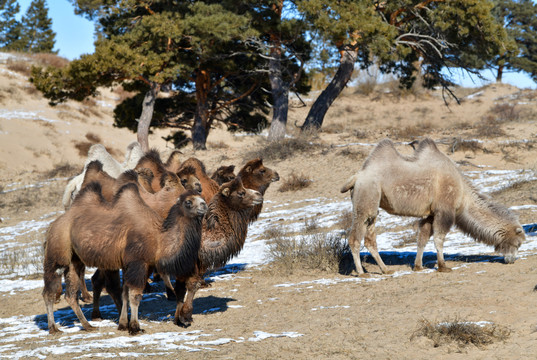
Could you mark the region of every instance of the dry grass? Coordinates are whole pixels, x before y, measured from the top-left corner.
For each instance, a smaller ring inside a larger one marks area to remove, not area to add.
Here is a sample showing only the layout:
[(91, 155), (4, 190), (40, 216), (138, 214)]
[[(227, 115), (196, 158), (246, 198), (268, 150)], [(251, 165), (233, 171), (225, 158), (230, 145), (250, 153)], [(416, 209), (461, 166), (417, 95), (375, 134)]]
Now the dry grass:
[(9, 58), (6, 62), (6, 67), (10, 70), (14, 72), (18, 73), (26, 77), (31, 77), (31, 70), (32, 66), (36, 66), (62, 68), (69, 64), (69, 60), (54, 54), (47, 53), (29, 54), (25, 53), (13, 58)]
[(88, 141), (94, 144), (99, 143), (103, 142), (102, 141), (99, 135), (95, 134), (91, 132), (87, 132), (85, 136)]
[(452, 143), (450, 146), (450, 152), (453, 153), (457, 151), (463, 151), (461, 152), (472, 151), (474, 154), (478, 151), (484, 151), (484, 147), (483, 146), (479, 141), (475, 140), (465, 140), (459, 137), (455, 137), (457, 138), (454, 138)]
[(275, 236), (276, 232), (273, 232), (271, 237), (272, 241), (269, 247), (269, 254), (272, 260), (270, 267), (273, 272), (288, 274), (305, 269), (326, 271), (331, 272), (336, 272), (340, 271), (340, 265), (345, 257), (349, 256), (350, 250), (346, 241), (339, 236), (333, 234), (321, 233), (317, 233), (309, 235), (302, 235), (295, 237), (290, 237), (280, 233)]
[(344, 147), (340, 151), (336, 153), (336, 155), (346, 157), (346, 158), (358, 161), (362, 160), (366, 158), (368, 154), (366, 151), (362, 150), (353, 150), (348, 147)]
[(218, 141), (216, 142), (208, 142), (208, 147), (212, 149), (228, 149), (229, 147), (229, 146), (226, 142), (222, 141)]
[(23, 273), (26, 279), (35, 279), (42, 278), (43, 270), (43, 266), (44, 250), (42, 246), (38, 246), (31, 249), (27, 247), (15, 249), (10, 249), (10, 251), (5, 251), (0, 253), (0, 271), (12, 273), (15, 272)]
[(62, 162), (64, 163), (55, 164), (52, 169), (42, 174), (44, 179), (48, 179), (62, 177), (70, 177), (76, 175), (77, 175), (80, 170), (78, 167), (66, 162)]
[(278, 190), (279, 192), (296, 191), (301, 190), (310, 186), (313, 181), (307, 177), (303, 174), (298, 175), (292, 172), (282, 183)]
[(520, 119), (520, 110), (516, 104), (506, 103), (497, 104), (492, 107), (489, 111), (490, 115), (494, 121), (494, 122), (498, 123), (515, 122)]
[(504, 341), (510, 336), (510, 330), (501, 326), (493, 324), (488, 324), (481, 325), (471, 322), (458, 320), (441, 322), (435, 324), (427, 320), (422, 319), (418, 328), (412, 335), (411, 339), (420, 336), (425, 336), (433, 341), (434, 347), (438, 347), (445, 344), (455, 343), (461, 347), (472, 344), (478, 347), (482, 347), (498, 341)]
[(78, 111), (83, 115), (87, 117), (94, 116), (99, 118), (103, 116), (102, 115), (97, 104), (96, 100), (91, 98), (87, 98), (82, 102), (82, 106), (79, 107)]
[(321, 145), (313, 143), (310, 137), (306, 135), (290, 138), (285, 138), (278, 141), (274, 141), (270, 142), (265, 139), (259, 139), (260, 146), (258, 148), (244, 154), (244, 159), (247, 160), (260, 157), (267, 160), (271, 161), (284, 160), (298, 155), (305, 152), (311, 153), (311, 152), (321, 148)]
[(492, 120), (492, 122), (490, 118), (486, 118), (477, 124), (474, 134), (475, 136), (488, 138), (501, 137), (506, 136), (506, 132), (501, 128), (500, 124), (496, 123)]

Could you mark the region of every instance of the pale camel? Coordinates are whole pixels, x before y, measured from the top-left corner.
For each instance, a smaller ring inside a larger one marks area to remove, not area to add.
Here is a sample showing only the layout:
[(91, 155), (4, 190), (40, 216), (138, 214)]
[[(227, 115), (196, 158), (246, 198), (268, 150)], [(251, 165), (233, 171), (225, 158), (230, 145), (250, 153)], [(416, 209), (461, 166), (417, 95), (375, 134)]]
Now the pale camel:
[(443, 245), (445, 237), (453, 225), (480, 242), (494, 246), (496, 251), (503, 254), (506, 262), (511, 264), (515, 261), (518, 249), (525, 239), (524, 232), (516, 216), (504, 206), (493, 202), (490, 198), (479, 193), (458, 169), (454, 162), (438, 150), (433, 140), (427, 139), (420, 141), (416, 151), (411, 156), (405, 157), (398, 152), (390, 140), (384, 139), (374, 148), (360, 170), (348, 180), (342, 188), (341, 192), (351, 191), (353, 210), (353, 224), (348, 238), (357, 271), (360, 275), (364, 274), (360, 259), (360, 248), (363, 237), (367, 248), (384, 273), (389, 273), (377, 250), (375, 224), (379, 207), (394, 215), (419, 217), (418, 246), (414, 269), (421, 270), (423, 251), (430, 236), (434, 234), (434, 242), (437, 252), (438, 271), (451, 271), (445, 264), (443, 253)]

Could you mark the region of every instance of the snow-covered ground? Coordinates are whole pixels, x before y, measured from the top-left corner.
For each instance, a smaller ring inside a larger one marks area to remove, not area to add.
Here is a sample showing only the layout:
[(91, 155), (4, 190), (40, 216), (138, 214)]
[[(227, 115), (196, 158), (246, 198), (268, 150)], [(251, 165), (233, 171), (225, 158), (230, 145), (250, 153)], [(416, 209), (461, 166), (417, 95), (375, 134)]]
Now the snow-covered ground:
[[(115, 323), (108, 321), (92, 322), (100, 331), (91, 333), (82, 332), (74, 314), (70, 309), (55, 311), (56, 323), (68, 325), (61, 328), (65, 333), (60, 341), (48, 338), (46, 315), (22, 316), (15, 314), (11, 317), (0, 319), (0, 358), (42, 358), (63, 354), (71, 354), (73, 359), (88, 357), (137, 357), (143, 354), (128, 351), (132, 347), (144, 346), (144, 355), (164, 356), (171, 353), (215, 350), (220, 345), (232, 342), (253, 342), (272, 337), (299, 337), (303, 335), (282, 329), (280, 333), (266, 333), (261, 330), (253, 332), (249, 338), (229, 338), (219, 330), (203, 330), (162, 332), (131, 337), (117, 331)], [(211, 279), (215, 281), (231, 280), (240, 274), (240, 268), (263, 265), (270, 261), (266, 236), (267, 230), (272, 227), (274, 218), (286, 218), (286, 225), (278, 225), (281, 231), (299, 231), (304, 228), (304, 219), (316, 214), (316, 224), (320, 227), (333, 227), (339, 220), (341, 213), (351, 208), (350, 200), (340, 201), (320, 197), (284, 204), (274, 204), (267, 200), (259, 220), (251, 225), (245, 247), (239, 255), (230, 261), (226, 269), (212, 274)], [(4, 255), (9, 252), (23, 251), (37, 254), (42, 245), (43, 234), (48, 226), (59, 214), (45, 214), (39, 219), (22, 222), (14, 226), (0, 228), (0, 254)], [(385, 230), (377, 236), (378, 247), (382, 257), (387, 254), (414, 258), (416, 250), (415, 241), (407, 245), (399, 243), (402, 237), (408, 237), (414, 219), (396, 217), (381, 211), (376, 225)], [(515, 181), (535, 179), (537, 175), (530, 170), (506, 171), (473, 171), (465, 173), (482, 192), (489, 192), (497, 190)], [(482, 257), (484, 261), (491, 261), (498, 257), (493, 248), (476, 242), (454, 228), (447, 236), (444, 248), (445, 257), (474, 255)], [(12, 269), (0, 268), (0, 297), (13, 296), (25, 291), (42, 287), (42, 280), (26, 280), (22, 278), (28, 275), (28, 267), (17, 267)], [(311, 284), (330, 284), (341, 282), (381, 281), (390, 277), (407, 275), (411, 271), (401, 271), (391, 275), (364, 278), (337, 276), (300, 283), (284, 283), (276, 285), (282, 287), (296, 287)], [(537, 232), (527, 235), (527, 240), (519, 249), (519, 258), (537, 253)], [(22, 340), (38, 341), (42, 344), (38, 349), (30, 351), (21, 350), (15, 343)], [(512, 210), (524, 209), (535, 213), (537, 220), (537, 206), (521, 204)], [(157, 314), (157, 321), (172, 321), (173, 312)], [(23, 248), (17, 240), (19, 236), (36, 238), (34, 242), (26, 243)], [(163, 294), (146, 294), (143, 302), (156, 300)], [(115, 310), (113, 305), (100, 307), (104, 315)], [(436, 253), (431, 240), (425, 248), (425, 252)], [(226, 311), (241, 311), (241, 306), (228, 305)], [(151, 327), (151, 321), (142, 321), (141, 327)], [(17, 184), (5, 187), (8, 191), (17, 188)], [(114, 334), (113, 338), (101, 338), (107, 334)], [(314, 311), (324, 309), (321, 303)], [(408, 225), (405, 230), (398, 230), (402, 225)], [(197, 296), (204, 296), (203, 289)], [(216, 308), (205, 312), (220, 311)]]

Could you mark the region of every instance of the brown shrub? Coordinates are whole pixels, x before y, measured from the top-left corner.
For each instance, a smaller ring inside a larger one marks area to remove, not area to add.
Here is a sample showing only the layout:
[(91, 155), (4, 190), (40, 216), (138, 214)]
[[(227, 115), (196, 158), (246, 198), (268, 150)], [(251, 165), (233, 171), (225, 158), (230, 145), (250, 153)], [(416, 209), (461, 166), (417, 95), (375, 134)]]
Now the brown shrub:
[(271, 268), (277, 272), (291, 275), (294, 271), (307, 269), (334, 272), (338, 272), (343, 259), (350, 254), (350, 250), (346, 241), (339, 236), (326, 233), (317, 233), (315, 234), (306, 236), (288, 237), (284, 235), (272, 237), (272, 241), (269, 247), (269, 254), (272, 260)]
[(26, 77), (30, 77), (31, 73), (31, 63), (25, 60), (14, 58), (9, 58), (6, 62), (6, 66), (9, 70), (20, 74)]
[(475, 323), (458, 320), (441, 322), (436, 324), (424, 319), (420, 321), (418, 329), (412, 334), (411, 339), (420, 336), (424, 336), (432, 340), (435, 347), (450, 343), (456, 343), (462, 347), (471, 344), (480, 347), (491, 344), (497, 341), (504, 341), (510, 336), (510, 330), (505, 327), (493, 324), (489, 324), (479, 325)]
[(49, 53), (38, 53), (30, 56), (38, 65), (44, 66), (48, 66), (58, 68), (62, 68), (68, 65), (71, 62), (67, 59), (62, 57), (55, 54)]
[(76, 175), (80, 170), (78, 167), (66, 162), (62, 162), (54, 165), (53, 169), (47, 171), (43, 174), (43, 178), (47, 179), (61, 177), (68, 177)]
[(292, 172), (283, 182), (281, 186), (279, 187), (278, 191), (282, 192), (293, 191), (298, 191), (310, 186), (313, 181), (302, 174), (298, 175)]
[(91, 132), (87, 132), (85, 136), (87, 140), (91, 142), (92, 143), (96, 144), (97, 143), (101, 143), (102, 140), (101, 139), (99, 136)]
[(276, 141), (268, 141), (264, 139), (260, 139), (261, 146), (257, 149), (245, 153), (243, 157), (246, 161), (260, 157), (266, 160), (272, 161), (277, 160), (284, 160), (293, 156), (297, 156), (301, 153), (308, 152), (310, 153), (315, 150), (321, 148), (321, 146), (312, 142), (309, 136), (305, 135), (291, 138), (286, 138)]
[(475, 152), (479, 150), (483, 151), (484, 150), (483, 146), (479, 141), (475, 140), (465, 140), (459, 137), (455, 138), (454, 138), (450, 148), (451, 153), (454, 153), (456, 151), (471, 151), (475, 153)]

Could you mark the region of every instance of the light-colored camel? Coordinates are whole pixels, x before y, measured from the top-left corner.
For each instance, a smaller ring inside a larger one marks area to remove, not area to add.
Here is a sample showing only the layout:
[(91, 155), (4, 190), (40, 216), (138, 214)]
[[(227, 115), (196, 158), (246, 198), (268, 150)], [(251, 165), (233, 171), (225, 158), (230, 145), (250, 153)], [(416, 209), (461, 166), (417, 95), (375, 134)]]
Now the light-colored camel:
[[(92, 183), (82, 190), (70, 209), (51, 224), (46, 236), (44, 264), (44, 286), (43, 295), (47, 310), (49, 333), (59, 332), (54, 320), (53, 305), (64, 274), (66, 283), (66, 298), (85, 330), (94, 329), (86, 319), (79, 306), (77, 296), (79, 285), (80, 270), (87, 266), (95, 267), (109, 271), (123, 270), (124, 276), (121, 311), (118, 328), (135, 334), (141, 331), (138, 320), (138, 309), (147, 279), (149, 267), (155, 267), (160, 273), (175, 276), (185, 276), (194, 272), (201, 239), (201, 220), (208, 207), (196, 191), (184, 192), (164, 220), (144, 203), (135, 184), (127, 184), (119, 190), (112, 205), (102, 198), (100, 184)], [(131, 317), (129, 322), (127, 312), (127, 301), (131, 308)]]
[(84, 164), (84, 171), (70, 180), (66, 186), (62, 199), (62, 203), (65, 209), (69, 208), (74, 198), (80, 190), (85, 174), (87, 165), (94, 160), (100, 161), (103, 165), (103, 171), (105, 172), (114, 178), (117, 178), (120, 174), (126, 170), (134, 168), (143, 154), (140, 144), (136, 141), (128, 145), (125, 160), (123, 163), (119, 163), (106, 149), (102, 144), (93, 144), (88, 151), (87, 159)]
[(502, 253), (507, 263), (514, 263), (519, 247), (525, 239), (524, 232), (516, 216), (504, 206), (493, 202), (490, 198), (479, 193), (471, 183), (465, 178), (451, 159), (438, 150), (433, 140), (427, 138), (421, 141), (413, 154), (407, 157), (400, 154), (389, 139), (382, 140), (372, 151), (360, 170), (348, 180), (342, 188), (341, 192), (351, 191), (353, 210), (353, 224), (348, 238), (357, 271), (360, 275), (364, 274), (360, 259), (360, 248), (362, 239), (384, 274), (389, 272), (379, 255), (376, 242), (375, 223), (379, 207), (394, 215), (419, 217), (418, 244), (414, 270), (421, 270), (423, 251), (428, 240), (433, 234), (439, 271), (451, 271), (445, 264), (443, 253), (443, 245), (445, 237), (453, 225), (480, 242), (493, 246), (497, 252)]

